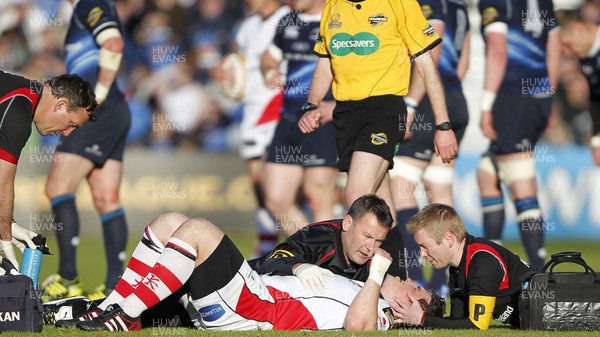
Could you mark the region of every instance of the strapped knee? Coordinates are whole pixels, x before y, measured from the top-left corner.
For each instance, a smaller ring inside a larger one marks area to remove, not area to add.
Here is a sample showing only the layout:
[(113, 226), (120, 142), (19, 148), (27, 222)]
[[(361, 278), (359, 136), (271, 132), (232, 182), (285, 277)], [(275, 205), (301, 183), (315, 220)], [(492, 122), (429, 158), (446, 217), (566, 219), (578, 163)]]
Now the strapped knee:
[(453, 167), (449, 166), (439, 165), (429, 165), (425, 170), (423, 174), (423, 180), (433, 183), (447, 185), (453, 184), (452, 183), (454, 171)]
[(528, 160), (514, 160), (498, 161), (499, 174), (499, 178), (505, 183), (509, 185), (513, 182), (520, 180), (535, 178), (535, 162), (532, 160)]
[(420, 181), (423, 174), (423, 169), (419, 168), (404, 160), (398, 157), (394, 157), (394, 165), (393, 169), (389, 171), (390, 178), (394, 178), (399, 177), (409, 181), (416, 184)]
[(478, 169), (484, 172), (490, 173), (491, 174), (495, 176), (497, 176), (497, 168), (494, 162), (491, 158), (489, 154), (484, 154), (481, 159), (478, 166)]

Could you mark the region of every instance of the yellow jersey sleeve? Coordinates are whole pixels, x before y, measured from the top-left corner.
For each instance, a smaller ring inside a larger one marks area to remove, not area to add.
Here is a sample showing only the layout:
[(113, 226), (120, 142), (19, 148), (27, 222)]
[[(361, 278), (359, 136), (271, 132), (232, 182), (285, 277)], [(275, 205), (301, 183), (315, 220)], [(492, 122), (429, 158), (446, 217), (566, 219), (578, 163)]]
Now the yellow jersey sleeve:
[(325, 38), (319, 33), (315, 42), (314, 49), (314, 51), (318, 56), (323, 57), (329, 57), (326, 46), (325, 41), (324, 43)]
[(398, 2), (401, 10), (398, 16), (398, 29), (407, 47), (410, 54), (413, 58), (428, 50), (432, 47), (439, 43), (441, 39), (439, 35), (428, 22), (424, 16), (420, 6), (416, 0), (403, 0)]
[(469, 298), (469, 318), (473, 323), (477, 327), (482, 330), (487, 330), (490, 324), (495, 305), (496, 297), (490, 296), (471, 295)]
[(328, 20), (334, 20), (333, 24), (335, 25), (335, 18), (330, 18), (330, 5), (329, 7), (330, 2), (328, 1), (325, 5), (321, 15), (320, 27), (319, 31), (313, 50), (315, 53), (321, 57), (329, 57), (329, 52), (327, 47), (327, 43), (325, 35), (326, 27), (332, 23)]

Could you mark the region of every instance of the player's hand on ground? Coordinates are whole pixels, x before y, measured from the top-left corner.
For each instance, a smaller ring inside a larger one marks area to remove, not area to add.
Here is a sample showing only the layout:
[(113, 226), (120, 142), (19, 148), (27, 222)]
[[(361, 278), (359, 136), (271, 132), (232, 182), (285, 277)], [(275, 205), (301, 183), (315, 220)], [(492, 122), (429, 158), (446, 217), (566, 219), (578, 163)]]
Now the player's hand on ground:
[(421, 326), (424, 312), (420, 305), (419, 301), (409, 294), (408, 297), (410, 302), (408, 303), (396, 296), (395, 295), (389, 303), (395, 318), (394, 323), (413, 325)]
[(301, 118), (298, 123), (298, 127), (299, 127), (302, 133), (309, 133), (314, 131), (321, 126), (321, 111), (319, 107), (317, 109), (306, 112)]
[(453, 130), (436, 130), (434, 137), (434, 141), (435, 151), (436, 155), (441, 156), (442, 162), (446, 164), (451, 163), (452, 160), (456, 158), (458, 151), (458, 146), (455, 135)]
[(304, 263), (299, 266), (293, 271), (294, 275), (300, 279), (305, 289), (310, 292), (314, 294), (323, 294), (328, 287), (328, 283), (325, 277), (331, 277), (335, 274), (331, 271), (312, 264)]
[(20, 227), (17, 223), (13, 221), (11, 226), (12, 238), (12, 243), (23, 252), (26, 246), (32, 249), (36, 249), (36, 246), (32, 240), (32, 239), (39, 234), (24, 228)]
[(497, 135), (493, 125), (493, 118), (492, 113), (489, 109), (488, 111), (483, 110), (481, 116), (480, 127), (482, 131), (483, 135), (491, 140), (497, 140)]

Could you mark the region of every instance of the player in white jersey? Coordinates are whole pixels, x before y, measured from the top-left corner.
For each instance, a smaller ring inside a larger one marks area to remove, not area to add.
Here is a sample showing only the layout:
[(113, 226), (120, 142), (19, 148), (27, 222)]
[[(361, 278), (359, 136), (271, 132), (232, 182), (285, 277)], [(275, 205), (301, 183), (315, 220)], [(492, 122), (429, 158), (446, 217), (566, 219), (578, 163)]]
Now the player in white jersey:
[[(240, 130), (241, 143), (239, 150), (240, 155), (246, 162), (248, 173), (253, 185), (258, 204), (257, 216), (257, 230), (259, 238), (256, 254), (260, 256), (269, 251), (276, 245), (278, 237), (276, 223), (264, 206), (264, 199), (261, 187), (261, 176), (267, 148), (270, 143), (279, 120), (283, 102), (283, 93), (279, 90), (268, 88), (264, 83), (263, 76), (260, 69), (260, 61), (263, 54), (272, 42), (279, 20), (289, 12), (289, 7), (281, 5), (280, 0), (247, 0), (246, 3), (250, 11), (256, 13), (243, 20), (235, 38), (237, 53), (242, 56), (245, 72), (245, 83), (242, 98), (243, 115)], [(212, 74), (216, 81), (222, 83), (228, 75), (224, 73), (224, 67), (222, 63)]]
[[(363, 283), (336, 276), (326, 278), (329, 286), (323, 295), (310, 294), (295, 276), (278, 276), (260, 275), (250, 268), (240, 252), (227, 236), (208, 220), (199, 218), (188, 218), (181, 213), (162, 213), (146, 228), (142, 239), (136, 248), (120, 281), (115, 289), (97, 309), (96, 314), (84, 313), (70, 324), (86, 331), (100, 330), (123, 331), (141, 330), (142, 326), (140, 316), (144, 312), (183, 287), (188, 293), (182, 300), (197, 328), (217, 330), (386, 330), (394, 326), (394, 316), (388, 301), (420, 302), (423, 310), (431, 314), (442, 315), (444, 307), (443, 300), (408, 281), (402, 281), (397, 277), (389, 276), (384, 279), (385, 273), (391, 262), (391, 256), (379, 248), (373, 248), (369, 278)], [(58, 321), (57, 325), (65, 327), (64, 321)]]
[[(201, 314), (194, 322), (199, 329), (235, 331), (253, 330), (340, 330), (345, 328), (344, 324), (347, 313), (354, 299), (363, 287), (363, 282), (351, 280), (339, 275), (327, 278), (329, 288), (322, 294), (316, 295), (304, 289), (299, 278), (292, 276), (277, 276), (259, 275), (249, 267), (247, 263), (243, 263), (238, 272), (224, 288), (192, 302), (192, 310)], [(388, 330), (392, 328), (394, 319), (388, 302), (381, 298), (377, 298), (376, 308), (377, 326), (374, 330)], [(413, 288), (408, 284), (402, 284), (398, 277), (398, 283), (404, 288)], [(420, 288), (424, 295), (429, 295), (426, 291)]]
[(279, 20), (290, 10), (285, 6), (279, 8), (267, 18), (262, 17), (260, 13), (254, 14), (243, 21), (236, 36), (238, 51), (244, 58), (247, 71), (243, 100), (243, 117), (241, 125), (241, 135), (242, 143), (240, 149), (240, 156), (247, 160), (262, 157), (265, 153), (266, 148), (270, 143), (279, 118), (283, 101), (283, 95), (281, 90), (268, 88), (264, 82), (260, 67), (260, 61), (263, 54), (271, 43)]

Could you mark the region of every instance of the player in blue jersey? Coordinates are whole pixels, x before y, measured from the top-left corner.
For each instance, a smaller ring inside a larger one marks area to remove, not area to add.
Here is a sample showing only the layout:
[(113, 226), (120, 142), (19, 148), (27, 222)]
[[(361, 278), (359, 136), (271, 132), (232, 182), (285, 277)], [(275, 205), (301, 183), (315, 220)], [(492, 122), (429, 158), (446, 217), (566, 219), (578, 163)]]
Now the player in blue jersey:
[(76, 268), (76, 249), (79, 242), (80, 227), (74, 194), (80, 182), (84, 179), (88, 182), (96, 209), (99, 213), (102, 223), (108, 269), (105, 283), (89, 296), (93, 299), (102, 298), (115, 286), (122, 271), (123, 262), (126, 257), (127, 227), (124, 211), (119, 200), (119, 193), (123, 168), (122, 163), (126, 137), (130, 126), (130, 113), (123, 94), (115, 82), (124, 47), (122, 31), (113, 2), (108, 0), (89, 0), (83, 1), (69, 0), (75, 6), (65, 41), (66, 72), (76, 73), (92, 83), (95, 87), (96, 98), (99, 104), (97, 123), (89, 123), (72, 133), (69, 139), (61, 136), (46, 184), (46, 194), (50, 200), (56, 223), (60, 225), (61, 230), (56, 232), (60, 257), (58, 273), (49, 276), (42, 286), (45, 292), (43, 300), (82, 295), (82, 286)]
[[(335, 201), (337, 169), (336, 165), (337, 157), (334, 126), (330, 123), (310, 134), (303, 134), (297, 126), (298, 121), (308, 107), (303, 105), (307, 98), (311, 80), (318, 57), (311, 50), (319, 33), (320, 17), (325, 0), (301, 0), (290, 4), (292, 11), (280, 20), (272, 43), (263, 56), (261, 66), (267, 86), (276, 87), (283, 91), (284, 98), (281, 118), (267, 152), (268, 154), (264, 171), (263, 182), (266, 198), (266, 206), (283, 230), (288, 236), (309, 223), (296, 201), (297, 193), (301, 187), (311, 209), (314, 221), (320, 221), (334, 218), (333, 209)], [(331, 114), (335, 103), (330, 91), (323, 104)], [(284, 78), (280, 71), (282, 65), (288, 69)]]
[(489, 151), (483, 156), (478, 169), (478, 177), (483, 213), (484, 232), (486, 238), (497, 241), (501, 239), (504, 217), (503, 199), (500, 182), (507, 185), (516, 209), (522, 239), (532, 268), (539, 269), (543, 267), (546, 251), (544, 247), (544, 220), (538, 203), (536, 182), (534, 148), (545, 129), (550, 115), (560, 53), (557, 24), (551, 1), (493, 0), (480, 0), (479, 7), (482, 18), (482, 29), (486, 47), (486, 60), (484, 89), (481, 105), (481, 127), (483, 134), (491, 140)]
[(590, 145), (592, 149), (593, 158), (595, 165), (600, 167), (600, 26), (596, 23), (585, 21), (580, 13), (574, 8), (566, 8), (560, 11), (557, 10), (557, 16), (561, 27), (560, 34), (561, 45), (566, 54), (575, 56), (579, 59), (581, 72), (585, 75), (590, 90), (589, 103), (589, 110), (593, 124), (593, 136), (590, 141)]
[[(405, 97), (408, 113), (413, 115), (411, 126), (407, 132), (411, 137), (401, 145), (394, 159), (395, 164), (390, 174), (399, 232), (394, 235), (402, 233), (406, 248), (407, 274), (415, 281), (424, 285), (425, 281), (419, 263), (419, 249), (414, 240), (406, 231), (406, 225), (411, 217), (418, 213), (416, 193), (417, 183), (423, 182), (427, 198), (430, 202), (453, 205), (452, 192), (452, 185), (454, 162), (444, 164), (439, 156), (433, 156), (434, 150), (435, 123), (433, 111), (420, 76), (413, 72), (408, 95)], [(469, 120), (468, 110), (461, 83), (469, 64), (469, 53), (470, 37), (467, 7), (463, 0), (420, 0), (421, 9), (425, 17), (431, 25), (443, 38), (443, 43), (432, 50), (432, 55), (438, 66), (445, 94), (451, 126), (459, 144), (463, 136)], [(445, 269), (435, 270), (429, 285), (430, 289), (446, 288), (446, 276)]]

